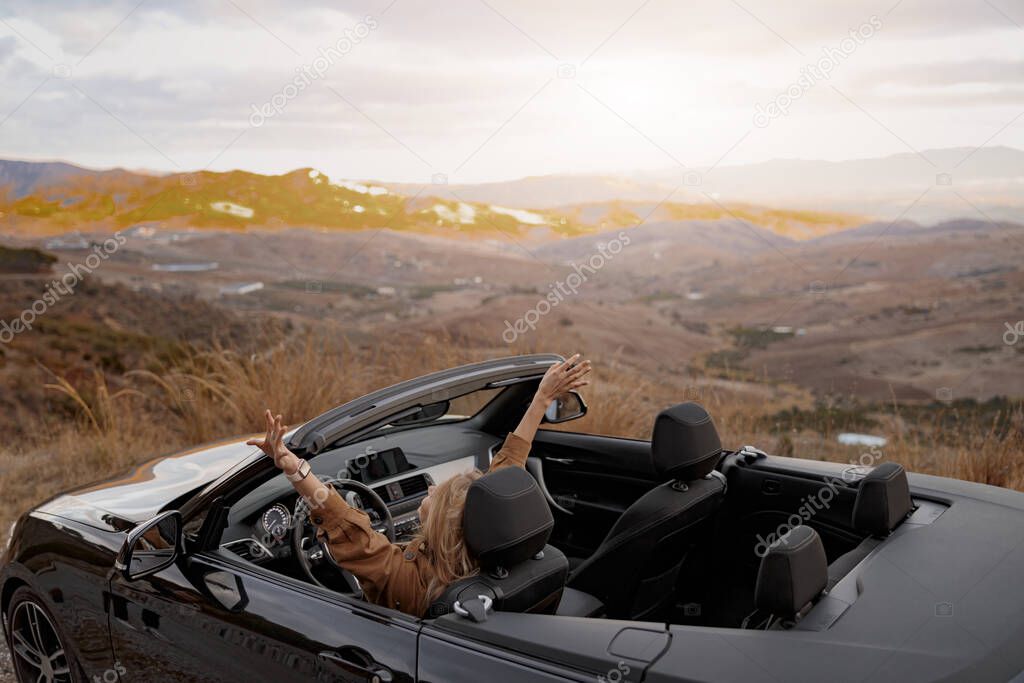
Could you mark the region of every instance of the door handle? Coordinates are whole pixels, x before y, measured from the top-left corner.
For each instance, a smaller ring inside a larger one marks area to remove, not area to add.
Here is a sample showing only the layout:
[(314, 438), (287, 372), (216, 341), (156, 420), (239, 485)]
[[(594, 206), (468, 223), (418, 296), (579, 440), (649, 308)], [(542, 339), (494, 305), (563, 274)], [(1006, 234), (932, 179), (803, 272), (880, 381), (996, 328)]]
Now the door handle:
[(324, 651), (319, 653), (318, 658), (321, 662), (348, 675), (344, 680), (361, 680), (370, 683), (391, 683), (394, 679), (393, 672), (388, 668), (378, 664), (364, 651), (357, 648), (343, 648), (337, 651)]
[(550, 457), (550, 456), (545, 458), (548, 461), (558, 463), (564, 465), (570, 465), (574, 463), (574, 459), (569, 458)]

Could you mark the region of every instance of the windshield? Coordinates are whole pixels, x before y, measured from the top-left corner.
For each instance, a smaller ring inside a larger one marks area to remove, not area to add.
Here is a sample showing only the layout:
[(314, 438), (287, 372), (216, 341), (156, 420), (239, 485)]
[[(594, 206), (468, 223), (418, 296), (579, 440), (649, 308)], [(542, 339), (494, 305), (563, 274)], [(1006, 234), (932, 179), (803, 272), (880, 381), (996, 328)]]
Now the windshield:
[(416, 412), (405, 411), (397, 416), (390, 416), (387, 421), (371, 431), (360, 436), (360, 440), (368, 437), (431, 424), (456, 422), (469, 419), (476, 415), (502, 392), (505, 388), (479, 389), (443, 402), (422, 405)]

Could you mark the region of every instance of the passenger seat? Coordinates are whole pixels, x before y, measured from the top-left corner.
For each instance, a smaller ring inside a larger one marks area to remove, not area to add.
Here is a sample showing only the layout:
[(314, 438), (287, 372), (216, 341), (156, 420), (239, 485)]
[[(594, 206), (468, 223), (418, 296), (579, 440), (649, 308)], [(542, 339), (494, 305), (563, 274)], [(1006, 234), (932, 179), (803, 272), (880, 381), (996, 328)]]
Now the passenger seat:
[(642, 496), (622, 514), (595, 552), (571, 571), (567, 586), (592, 596), (603, 605), (609, 617), (619, 619), (651, 619), (674, 604), (676, 583), (681, 569), (692, 548), (709, 528), (709, 523), (721, 504), (726, 489), (724, 478), (714, 470), (722, 452), (721, 442), (710, 415), (698, 404), (690, 402), (677, 405), (661, 412), (656, 419), (651, 442), (652, 465), (663, 483)]

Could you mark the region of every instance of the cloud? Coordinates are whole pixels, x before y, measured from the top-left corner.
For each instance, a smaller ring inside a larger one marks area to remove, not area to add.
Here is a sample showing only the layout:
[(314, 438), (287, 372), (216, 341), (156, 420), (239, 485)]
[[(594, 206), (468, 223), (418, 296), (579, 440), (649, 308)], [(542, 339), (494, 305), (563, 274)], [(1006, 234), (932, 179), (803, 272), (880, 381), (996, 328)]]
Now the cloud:
[[(940, 147), (985, 140), (1012, 118), (1006, 112), (1021, 100), (1024, 66), (1019, 57), (1021, 12), (1004, 0), (981, 3), (937, 0), (866, 7), (861, 3), (756, 1), (625, 4), (610, 1), (557, 3), (537, 0), (459, 0), (427, 6), (407, 0), (376, 0), (344, 4), (248, 0), (211, 3), (87, 2), (12, 0), (0, 12), (1, 117), (14, 112), (0, 129), (0, 156), (62, 158), (97, 165), (165, 169), (201, 167), (217, 157), (216, 168), (240, 167), (280, 172), (311, 164), (335, 176), (417, 180), (436, 169), (451, 173), (468, 157), (458, 180), (470, 181), (555, 172), (664, 167), (670, 155), (697, 165), (713, 163), (728, 151), (730, 163), (780, 156), (834, 158), (900, 151), (904, 145), (830, 89), (833, 85), (918, 147)], [(755, 105), (784, 92), (806, 66), (872, 16), (877, 11), (883, 28), (772, 127), (749, 134)], [(369, 15), (379, 25), (261, 128), (249, 126), (250, 112), (280, 93), (326, 47), (336, 43)], [(1024, 145), (1024, 125), (1007, 127), (999, 143)], [(574, 64), (575, 79), (558, 78), (561, 63)], [(69, 80), (53, 77), (59, 65), (71, 68)]]
[(14, 55), (17, 48), (15, 36), (6, 36), (0, 39), (0, 67), (4, 66)]
[(875, 70), (865, 79), (877, 84), (891, 84), (917, 87), (928, 86), (951, 86), (967, 84), (1006, 84), (1019, 86), (1024, 83), (1024, 61), (969, 60), (954, 62), (903, 65), (893, 68)]

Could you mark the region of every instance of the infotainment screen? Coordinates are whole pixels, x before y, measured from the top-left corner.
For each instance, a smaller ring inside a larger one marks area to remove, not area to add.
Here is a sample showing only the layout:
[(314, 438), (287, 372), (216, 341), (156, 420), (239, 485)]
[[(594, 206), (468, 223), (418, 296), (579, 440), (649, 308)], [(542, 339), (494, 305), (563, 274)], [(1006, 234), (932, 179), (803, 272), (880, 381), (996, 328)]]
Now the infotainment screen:
[(346, 469), (343, 475), (354, 480), (364, 483), (369, 483), (391, 477), (416, 468), (410, 464), (400, 447), (379, 451), (369, 449), (363, 454), (346, 461)]

